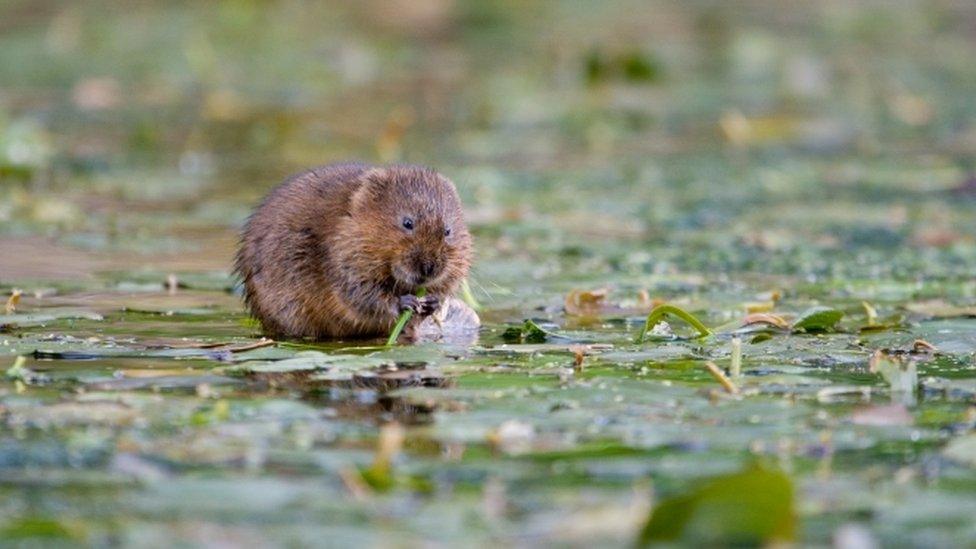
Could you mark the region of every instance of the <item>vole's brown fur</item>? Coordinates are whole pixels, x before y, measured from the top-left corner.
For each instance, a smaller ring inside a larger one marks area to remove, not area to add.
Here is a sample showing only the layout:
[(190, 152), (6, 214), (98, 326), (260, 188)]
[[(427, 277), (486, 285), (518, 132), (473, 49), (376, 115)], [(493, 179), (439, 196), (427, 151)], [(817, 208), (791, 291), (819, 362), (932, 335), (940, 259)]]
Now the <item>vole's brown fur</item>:
[[(268, 335), (275, 337), (302, 338), (324, 338), (386, 335), (405, 306), (427, 315), (448, 299), (468, 273), (472, 254), (471, 239), (463, 219), (461, 203), (452, 181), (430, 169), (413, 166), (377, 167), (354, 163), (323, 166), (295, 175), (273, 190), (245, 223), (235, 269), (244, 282), (245, 301)], [(428, 298), (410, 298), (421, 287), (427, 288)]]

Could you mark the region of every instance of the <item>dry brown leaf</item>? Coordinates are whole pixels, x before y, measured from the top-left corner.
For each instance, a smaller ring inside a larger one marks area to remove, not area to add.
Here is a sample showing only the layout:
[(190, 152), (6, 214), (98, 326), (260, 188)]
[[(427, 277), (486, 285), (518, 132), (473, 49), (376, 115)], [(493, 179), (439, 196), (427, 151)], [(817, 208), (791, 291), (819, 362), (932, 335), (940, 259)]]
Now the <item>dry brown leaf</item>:
[(754, 324), (765, 324), (783, 329), (789, 329), (790, 323), (780, 316), (772, 313), (752, 313), (743, 318), (742, 325), (743, 326)]
[(590, 316), (598, 314), (605, 306), (605, 301), (609, 291), (606, 287), (593, 290), (581, 290), (575, 289), (569, 292), (565, 299), (565, 309), (568, 314), (579, 316)]
[(922, 339), (918, 339), (914, 341), (912, 348), (912, 352), (917, 354), (922, 353), (935, 353), (939, 350), (932, 344)]

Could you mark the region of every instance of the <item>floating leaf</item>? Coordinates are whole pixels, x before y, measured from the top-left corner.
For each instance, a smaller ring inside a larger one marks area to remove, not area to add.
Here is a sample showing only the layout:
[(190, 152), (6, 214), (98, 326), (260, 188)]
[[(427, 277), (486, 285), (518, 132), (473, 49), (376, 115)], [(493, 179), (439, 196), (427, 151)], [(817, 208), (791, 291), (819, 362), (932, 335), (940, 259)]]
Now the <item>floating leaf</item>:
[(810, 333), (830, 331), (843, 317), (844, 313), (838, 309), (822, 306), (817, 306), (806, 310), (793, 322), (793, 331), (802, 331)]
[(28, 314), (18, 314), (0, 315), (0, 331), (7, 330), (18, 327), (41, 326), (59, 320), (76, 320), (78, 319), (99, 321), (103, 320), (102, 315), (90, 311), (68, 310), (47, 310), (43, 312)]
[(780, 471), (755, 465), (743, 471), (710, 479), (688, 493), (663, 500), (653, 511), (648, 522), (640, 534), (639, 543), (643, 546), (658, 542), (679, 542), (701, 546), (730, 545), (760, 545), (792, 541), (796, 535), (797, 519), (794, 503), (794, 490), (792, 480)]
[(567, 339), (550, 331), (543, 329), (538, 323), (528, 318), (521, 326), (514, 326), (506, 329), (502, 336), (505, 341), (511, 343), (544, 343), (549, 340), (554, 339)]
[(309, 374), (325, 371), (333, 372), (340, 371), (345, 372), (351, 376), (351, 372), (362, 369), (379, 366), (389, 362), (385, 360), (354, 355), (339, 354), (329, 355), (315, 351), (304, 351), (296, 354), (293, 358), (267, 362), (248, 362), (223, 369), (222, 373), (230, 375), (290, 374)]
[(531, 320), (526, 320), (523, 326), (523, 341), (529, 343), (541, 343), (547, 340), (550, 333), (540, 327), (538, 324)]

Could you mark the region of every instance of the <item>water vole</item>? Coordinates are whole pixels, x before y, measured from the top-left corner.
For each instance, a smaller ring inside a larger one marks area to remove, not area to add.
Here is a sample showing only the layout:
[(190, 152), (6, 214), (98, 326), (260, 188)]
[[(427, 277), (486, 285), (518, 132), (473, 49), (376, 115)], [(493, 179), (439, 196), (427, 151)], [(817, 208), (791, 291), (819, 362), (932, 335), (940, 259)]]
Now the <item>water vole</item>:
[[(477, 327), (477, 315), (461, 301), (451, 297), (468, 272), (472, 256), (472, 243), (464, 219), (460, 200), (452, 181), (430, 169), (416, 166), (373, 166), (350, 163), (324, 166), (295, 175), (274, 188), (246, 222), (236, 260), (236, 272), (243, 279), (245, 302), (269, 336), (293, 338), (367, 337), (388, 334), (401, 310), (413, 309), (417, 325), (437, 311), (439, 317), (461, 318)], [(423, 286), (428, 292), (422, 299), (413, 296)]]

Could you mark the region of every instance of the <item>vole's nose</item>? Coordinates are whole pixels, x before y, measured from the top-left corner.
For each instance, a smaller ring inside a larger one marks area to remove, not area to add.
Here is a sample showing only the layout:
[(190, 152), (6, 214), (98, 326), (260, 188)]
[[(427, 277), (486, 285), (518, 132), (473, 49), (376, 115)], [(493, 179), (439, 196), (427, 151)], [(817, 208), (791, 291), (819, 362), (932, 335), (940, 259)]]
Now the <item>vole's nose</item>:
[(435, 273), (436, 265), (433, 261), (425, 260), (420, 262), (419, 269), (419, 273), (424, 280), (428, 279)]

